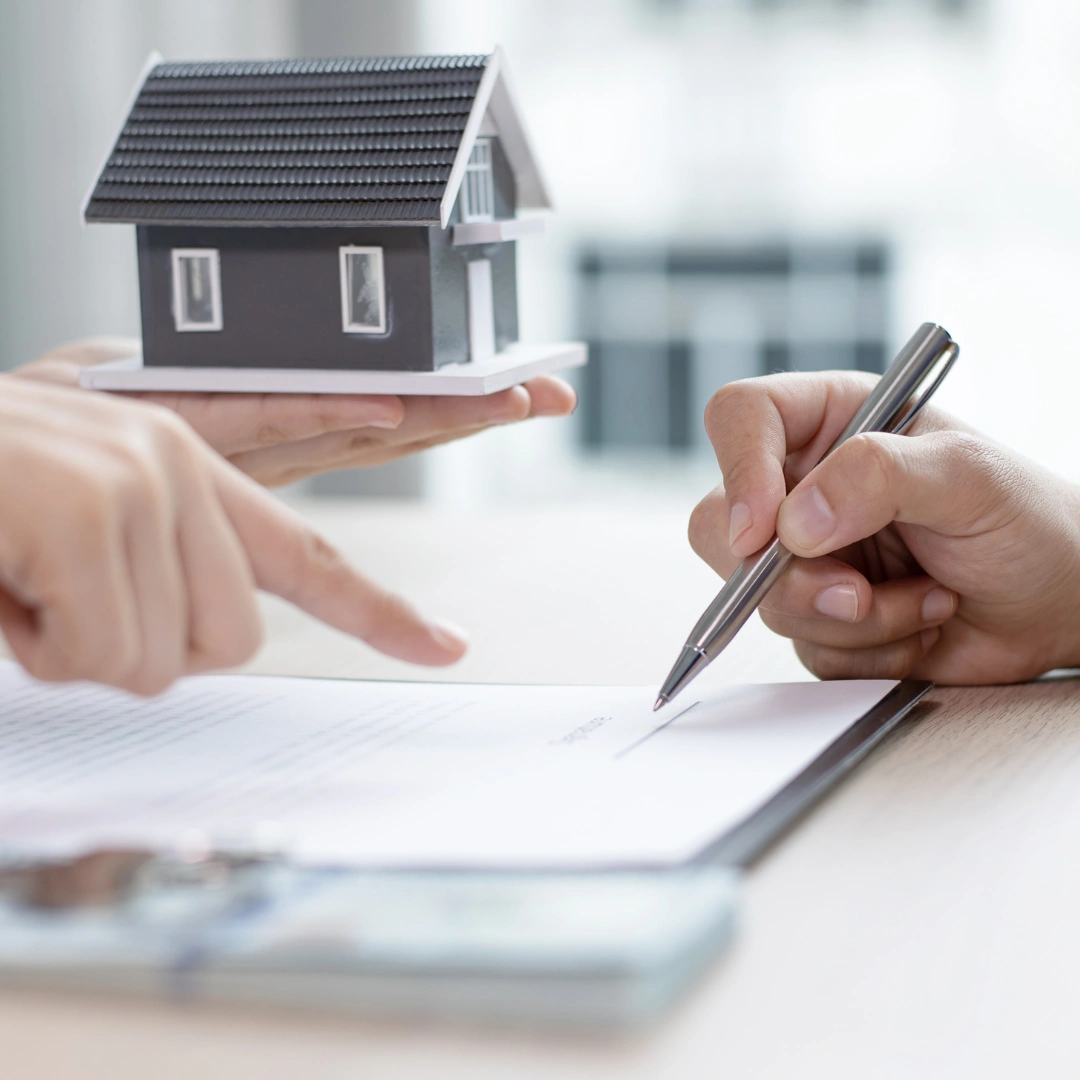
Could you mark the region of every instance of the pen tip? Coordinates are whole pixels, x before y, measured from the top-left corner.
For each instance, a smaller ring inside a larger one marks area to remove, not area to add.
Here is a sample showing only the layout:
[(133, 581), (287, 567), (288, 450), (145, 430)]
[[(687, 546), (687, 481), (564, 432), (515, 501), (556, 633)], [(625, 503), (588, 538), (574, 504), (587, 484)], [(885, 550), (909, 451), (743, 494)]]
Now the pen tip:
[(658, 711), (666, 704), (668, 700), (665, 696), (661, 695), (657, 700), (653, 707), (653, 711), (656, 712)]

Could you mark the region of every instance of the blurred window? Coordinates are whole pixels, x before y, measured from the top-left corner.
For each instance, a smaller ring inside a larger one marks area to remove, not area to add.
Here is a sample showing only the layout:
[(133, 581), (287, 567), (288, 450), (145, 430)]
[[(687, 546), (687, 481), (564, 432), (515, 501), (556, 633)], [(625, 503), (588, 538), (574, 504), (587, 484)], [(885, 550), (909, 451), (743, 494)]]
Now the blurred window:
[(983, 0), (648, 0), (652, 5), (668, 10), (676, 11), (741, 9), (764, 13), (781, 12), (804, 12), (808, 10), (830, 10), (842, 14), (856, 14), (892, 10), (905, 10), (950, 16), (965, 15), (974, 11)]
[(223, 326), (219, 254), (216, 249), (173, 249), (171, 253), (173, 296), (173, 313), (176, 330), (180, 332), (199, 331), (220, 331)]
[(383, 249), (379, 247), (366, 247), (346, 246), (340, 248), (340, 267), (343, 333), (381, 334), (386, 332), (386, 311), (383, 260)]
[(462, 206), (462, 219), (465, 223), (494, 221), (494, 197), (491, 144), (489, 139), (477, 139), (470, 155), (461, 192)]
[(579, 331), (589, 345), (589, 362), (582, 374), (581, 396), (582, 436), (586, 446), (598, 449), (664, 448), (708, 451), (701, 417), (711, 395), (724, 383), (774, 372), (843, 369), (883, 372), (887, 358), (889, 256), (883, 242), (830, 244), (685, 247), (600, 245), (583, 251), (578, 259)]

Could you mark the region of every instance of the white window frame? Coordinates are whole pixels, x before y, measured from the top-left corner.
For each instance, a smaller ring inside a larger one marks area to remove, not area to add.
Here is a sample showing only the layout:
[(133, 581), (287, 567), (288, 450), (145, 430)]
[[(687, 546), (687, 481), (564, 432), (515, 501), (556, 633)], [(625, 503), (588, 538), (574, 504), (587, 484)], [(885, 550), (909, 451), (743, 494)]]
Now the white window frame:
[[(488, 138), (477, 138), (470, 153), (461, 185), (461, 219), (464, 224), (495, 221), (492, 139)], [(480, 202), (486, 203), (486, 206), (474, 207), (472, 193), (478, 190), (481, 194)], [(483, 161), (474, 161), (478, 157), (483, 157)]]
[[(177, 332), (214, 332), (223, 330), (223, 311), (220, 266), (220, 254), (218, 249), (198, 248), (173, 248), (171, 252), (172, 294), (172, 305), (175, 328)], [(183, 291), (183, 276), (181, 272), (180, 263), (183, 258), (210, 258), (210, 277), (212, 322), (189, 322), (184, 316), (186, 308)]]
[[(383, 248), (376, 246), (341, 246), (339, 250), (339, 269), (342, 311), (342, 329), (345, 334), (386, 334), (387, 319)], [(377, 269), (380, 321), (377, 327), (351, 323), (351, 295), (349, 285), (349, 255), (365, 255), (373, 257), (373, 264)]]

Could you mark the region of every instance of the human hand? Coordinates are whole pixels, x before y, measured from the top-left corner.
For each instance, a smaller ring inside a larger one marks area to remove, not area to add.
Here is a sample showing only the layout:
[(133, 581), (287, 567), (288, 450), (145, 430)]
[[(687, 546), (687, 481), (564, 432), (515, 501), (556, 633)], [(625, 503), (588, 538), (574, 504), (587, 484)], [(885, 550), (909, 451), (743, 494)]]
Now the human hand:
[(255, 588), (278, 594), (328, 624), (365, 641), (386, 654), (419, 664), (446, 665), (462, 657), (467, 644), (451, 625), (423, 619), (410, 605), (366, 579), (296, 515), (211, 451), (174, 413), (160, 407), (0, 375), (0, 628), (17, 660), (35, 677), (49, 681), (88, 679), (142, 694), (157, 694), (180, 675), (243, 663), (256, 651), (262, 637)]
[(1021, 681), (1056, 667), (1080, 666), (1080, 494), (1077, 489), (935, 410), (923, 410), (910, 435), (864, 434), (851, 439), (814, 467), (866, 398), (876, 379), (852, 373), (779, 374), (727, 385), (714, 396), (706, 411), (706, 424), (725, 482), (698, 505), (689, 523), (692, 548), (724, 578), (775, 534), (797, 557), (761, 607), (762, 620), (776, 632), (793, 639), (802, 662), (820, 678), (917, 677), (954, 685)]
[[(576, 394), (564, 380), (542, 375), (518, 387), (482, 397), (402, 397), (386, 395), (327, 395), (172, 393), (125, 395), (164, 405), (181, 415), (212, 447), (241, 470), (266, 486), (281, 486), (324, 471), (377, 465), (496, 426), (530, 418), (566, 416), (575, 408)], [(139, 342), (130, 339), (98, 338), (68, 344), (17, 370), (18, 377), (77, 387), (79, 369), (137, 353)]]

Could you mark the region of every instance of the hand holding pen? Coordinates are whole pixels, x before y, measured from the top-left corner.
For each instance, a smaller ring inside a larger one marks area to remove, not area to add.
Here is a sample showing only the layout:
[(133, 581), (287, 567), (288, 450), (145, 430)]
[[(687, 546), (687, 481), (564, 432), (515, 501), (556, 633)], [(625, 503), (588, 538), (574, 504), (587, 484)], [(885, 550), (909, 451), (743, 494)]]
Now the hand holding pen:
[[(812, 672), (824, 678), (917, 677), (948, 685), (1017, 681), (1056, 667), (1080, 664), (1080, 490), (931, 407), (922, 411), (907, 435), (862, 434), (822, 461), (822, 456), (877, 384), (874, 377), (851, 372), (776, 375), (733, 384), (717, 393), (707, 412), (707, 425), (725, 481), (696, 508), (689, 529), (694, 550), (723, 577), (730, 578), (745, 556), (761, 548), (777, 533), (795, 557), (759, 609), (772, 630), (793, 639), (801, 659)], [(1039, 396), (1019, 383), (1017, 407), (1039, 408)], [(1079, 451), (1072, 470), (1080, 471)]]

